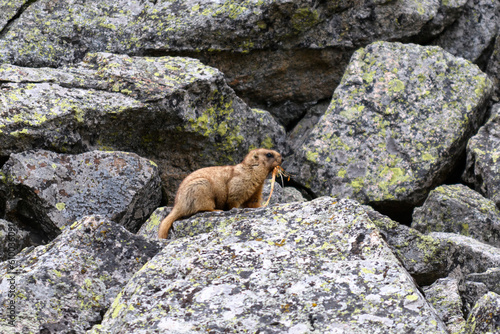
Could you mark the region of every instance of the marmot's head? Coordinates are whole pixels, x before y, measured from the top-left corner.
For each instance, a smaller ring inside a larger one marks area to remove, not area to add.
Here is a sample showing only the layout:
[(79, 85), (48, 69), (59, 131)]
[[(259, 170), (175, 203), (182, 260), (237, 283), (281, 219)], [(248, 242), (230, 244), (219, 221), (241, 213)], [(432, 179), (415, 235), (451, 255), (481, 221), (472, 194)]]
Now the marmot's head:
[(255, 149), (249, 152), (242, 163), (255, 167), (258, 166), (264, 166), (269, 171), (278, 166), (282, 163), (283, 159), (279, 153), (273, 150), (265, 149), (261, 148), (259, 149)]

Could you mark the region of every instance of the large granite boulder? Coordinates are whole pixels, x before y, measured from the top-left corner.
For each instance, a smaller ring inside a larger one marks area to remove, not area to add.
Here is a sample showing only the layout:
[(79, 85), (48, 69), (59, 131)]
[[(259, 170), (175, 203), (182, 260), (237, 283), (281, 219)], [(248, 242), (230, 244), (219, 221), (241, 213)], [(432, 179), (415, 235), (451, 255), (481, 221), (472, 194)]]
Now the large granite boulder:
[(274, 148), (284, 153), (285, 132), (268, 112), (250, 109), (226, 83), (222, 73), (193, 59), (166, 57), (149, 58), (98, 53), (88, 55), (83, 62), (60, 69), (43, 68), (39, 69), (18, 67), (4, 64), (0, 66), (0, 100), (3, 106), (0, 112), (0, 156), (35, 148), (42, 148), (68, 153), (78, 153), (95, 149), (116, 150), (133, 152), (157, 162), (160, 168), (164, 185), (170, 198), (183, 177), (192, 170), (212, 165), (238, 163), (251, 148), (260, 147)]
[(102, 320), (102, 315), (109, 307), (124, 285), (132, 276), (138, 270), (159, 251), (160, 247), (158, 243), (133, 235), (122, 227), (106, 219), (94, 216), (85, 218), (77, 222), (49, 244), (35, 248), (30, 251), (26, 250), (7, 262), (0, 263), (0, 305), (13, 305), (13, 313), (2, 307), (0, 314), (0, 332), (7, 334), (22, 333), (83, 333)]
[(449, 232), (458, 233), (466, 236), (470, 236), (476, 239), (500, 248), (500, 211), (491, 200), (485, 198), (478, 193), (463, 185), (458, 184), (456, 185), (443, 185), (431, 191), (423, 206), (414, 209), (412, 227), (424, 233), (437, 232)]
[(202, 331), (263, 331), (300, 333), (313, 331), (319, 333), (344, 332), (376, 332), (393, 333), (410, 332), (447, 333), (446, 327), (422, 296), (411, 278), (391, 252), (374, 225), (359, 205), (352, 201), (323, 197), (310, 202), (276, 205), (268, 208), (237, 210), (220, 213), (214, 222), (200, 222), (205, 225), (213, 225), (211, 232), (198, 234), (188, 238), (177, 238), (166, 245), (163, 250), (134, 275), (107, 312), (101, 324), (95, 326), (90, 333), (146, 333), (164, 331), (176, 333)]
[(485, 105), (492, 93), (492, 83), (478, 67), (463, 59), (457, 58), (437, 47), (424, 47), (412, 44), (377, 42), (357, 51), (353, 56), (340, 85), (336, 89), (329, 108), (291, 159), (285, 161), (286, 170), (296, 175), (296, 179), (318, 195), (328, 195), (353, 198), (363, 203), (395, 207), (414, 206), (423, 202), (429, 190), (444, 180), (457, 163), (458, 159), (463, 152), (468, 139), (478, 128), (484, 119)]
[(158, 167), (151, 161), (140, 157), (133, 153), (93, 151), (77, 155), (61, 154), (43, 150), (13, 154), (1, 170), (0, 183), (0, 199), (6, 202), (6, 216), (22, 225), (27, 225), (36, 231), (41, 229), (48, 238), (53, 238), (77, 220), (89, 215), (97, 214), (107, 218), (135, 233), (160, 203), (162, 194)]
[(330, 97), (334, 88), (339, 82), (350, 56), (355, 49), (377, 40), (404, 41), (414, 40), (429, 41), (436, 37), (460, 17), (466, 5), (466, 0), (441, 1), (435, 0), (420, 1), (406, 0), (373, 2), (288, 0), (235, 1), (231, 0), (213, 1), (196, 0), (184, 1), (133, 1), (79, 0), (59, 1), (44, 0), (40, 1), (15, 1), (5, 5), (2, 22), (4, 33), (0, 39), (0, 62), (25, 66), (55, 66), (80, 61), (87, 52), (108, 52), (133, 55), (183, 55), (202, 59), (226, 73), (232, 86), (251, 100), (262, 104), (289, 101), (299, 103)]

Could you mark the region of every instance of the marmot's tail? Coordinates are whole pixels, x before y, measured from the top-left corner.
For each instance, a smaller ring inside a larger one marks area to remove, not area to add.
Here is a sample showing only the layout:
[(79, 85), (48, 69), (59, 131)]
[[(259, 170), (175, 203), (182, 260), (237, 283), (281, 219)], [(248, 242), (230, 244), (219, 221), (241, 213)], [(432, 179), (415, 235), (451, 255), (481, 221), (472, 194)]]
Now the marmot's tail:
[(167, 217), (163, 219), (159, 227), (158, 233), (158, 237), (161, 239), (166, 239), (168, 235), (170, 229), (174, 221), (182, 217), (180, 216), (183, 216), (179, 214), (178, 210), (174, 207), (171, 212), (167, 215)]

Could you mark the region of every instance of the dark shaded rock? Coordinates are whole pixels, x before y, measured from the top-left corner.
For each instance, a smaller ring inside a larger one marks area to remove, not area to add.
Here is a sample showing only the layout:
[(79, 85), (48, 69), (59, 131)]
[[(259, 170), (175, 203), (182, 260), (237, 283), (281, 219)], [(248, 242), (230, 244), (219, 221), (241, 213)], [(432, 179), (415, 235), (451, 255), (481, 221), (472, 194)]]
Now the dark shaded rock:
[[(324, 197), (305, 203), (288, 203), (260, 209), (215, 213), (214, 228), (208, 233), (195, 234), (192, 238), (179, 238), (170, 242), (164, 249), (134, 276), (107, 312), (101, 324), (94, 326), (92, 333), (142, 333), (158, 331), (180, 332), (185, 331), (238, 331), (315, 332), (319, 333), (368, 331), (390, 333), (412, 332), (447, 333), (445, 326), (423, 298), (410, 277), (397, 261), (362, 208), (353, 201), (343, 200), (337, 203), (335, 199)], [(201, 224), (209, 226), (211, 222), (203, 220)]]
[(24, 251), (14, 258), (15, 266), (5, 262), (0, 265), (0, 305), (7, 305), (11, 299), (8, 295), (11, 280), (14, 280), (16, 317), (13, 322), (15, 326), (10, 326), (3, 307), (0, 316), (0, 332), (5, 333), (51, 333), (83, 333), (93, 325), (101, 321), (103, 313), (110, 307), (113, 300), (136, 271), (161, 249), (157, 243), (132, 234), (119, 225), (99, 217), (86, 217), (65, 230), (61, 235), (47, 245), (37, 247), (30, 252)]
[(497, 162), (500, 155), (500, 104), (495, 104), (492, 109), (491, 116), (487, 122), (478, 132), (475, 136), (471, 138), (467, 146), (467, 156), (466, 169), (463, 176), (463, 180), (473, 185), (477, 191), (493, 201), (500, 208), (500, 173)]
[(458, 156), (463, 153), (467, 140), (478, 128), (484, 118), (484, 107), (492, 92), (492, 83), (478, 67), (463, 59), (455, 57), (437, 47), (425, 47), (409, 44), (377, 42), (357, 51), (353, 56), (341, 83), (336, 89), (329, 108), (292, 158), (285, 161), (285, 170), (296, 175), (296, 180), (312, 190), (315, 194), (354, 198), (363, 203), (413, 206), (422, 203), (430, 189), (443, 181), (456, 164)]
[(51, 239), (75, 221), (85, 216), (95, 214), (101, 215), (123, 226), (132, 232), (137, 231), (140, 226), (161, 202), (161, 191), (158, 167), (151, 161), (140, 157), (132, 153), (95, 151), (76, 155), (60, 154), (48, 151), (41, 150), (13, 154), (3, 167), (0, 187), (4, 196), (2, 200), (7, 201), (6, 215), (22, 224), (26, 224), (33, 228), (42, 230)]
[(469, 236), (481, 241), (500, 248), (500, 211), (491, 200), (485, 198), (478, 193), (463, 185), (458, 184), (456, 185), (443, 185), (431, 191), (423, 206), (419, 207), (414, 210), (412, 227), (424, 233), (434, 232), (451, 232)]
[(16, 225), (6, 220), (0, 219), (0, 262), (5, 261), (13, 257), (18, 253), (25, 247), (30, 245), (30, 241), (27, 232), (19, 229)]
[[(82, 63), (60, 69), (43, 69), (23, 68), (5, 64), (0, 67), (0, 100), (4, 106), (0, 112), (0, 156), (35, 148), (43, 148), (61, 152), (78, 153), (95, 149), (134, 152), (157, 162), (162, 172), (163, 183), (170, 200), (181, 180), (191, 171), (207, 166), (239, 163), (251, 148), (259, 147), (274, 148), (284, 154), (285, 132), (268, 112), (260, 110), (251, 110), (227, 85), (221, 72), (196, 60), (185, 58), (162, 57), (156, 58), (132, 57), (99, 53), (88, 55)], [(39, 6), (38, 2), (29, 7)]]
[(500, 99), (500, 33), (497, 37), (495, 42), (493, 46), (493, 51), (488, 63), (487, 66), (486, 72), (494, 82), (496, 87), (495, 95), (494, 97), (497, 103)]

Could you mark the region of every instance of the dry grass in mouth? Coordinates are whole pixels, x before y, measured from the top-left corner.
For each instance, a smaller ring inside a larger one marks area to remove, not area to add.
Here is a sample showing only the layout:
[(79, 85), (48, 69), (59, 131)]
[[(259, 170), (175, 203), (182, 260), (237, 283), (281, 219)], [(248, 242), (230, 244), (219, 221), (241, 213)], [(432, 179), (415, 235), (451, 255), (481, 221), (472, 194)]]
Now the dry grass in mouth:
[(290, 174), (289, 174), (280, 166), (275, 166), (272, 172), (271, 188), (269, 196), (267, 200), (264, 204), (263, 206), (266, 207), (268, 204), (271, 198), (274, 188), (275, 181), (276, 177), (276, 175), (279, 175), (281, 178), (283, 184), (283, 176), (284, 176), (288, 179), (286, 180), (290, 180)]

